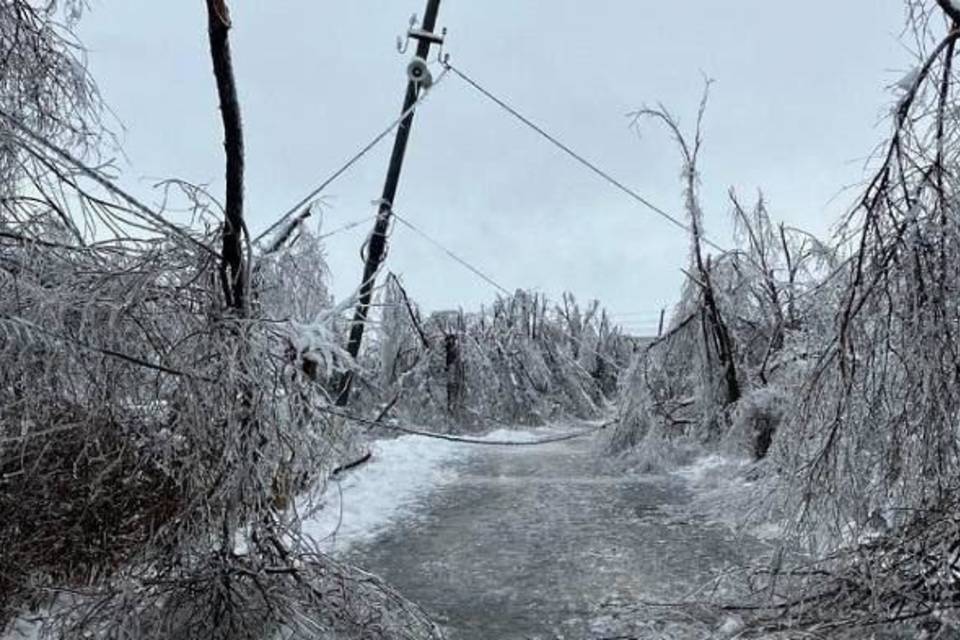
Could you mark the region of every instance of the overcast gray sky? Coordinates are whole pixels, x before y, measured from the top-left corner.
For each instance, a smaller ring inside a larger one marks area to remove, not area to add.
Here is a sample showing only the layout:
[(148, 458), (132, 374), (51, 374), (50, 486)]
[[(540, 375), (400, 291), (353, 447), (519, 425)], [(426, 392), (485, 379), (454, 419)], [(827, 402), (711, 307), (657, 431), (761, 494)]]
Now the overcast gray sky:
[[(443, 0), (439, 23), (449, 29), (446, 49), (457, 65), (659, 206), (680, 214), (679, 158), (667, 136), (650, 125), (641, 138), (630, 130), (627, 112), (660, 101), (692, 125), (705, 73), (714, 79), (701, 167), (707, 231), (721, 245), (731, 244), (726, 188), (734, 186), (747, 196), (762, 187), (775, 217), (824, 235), (851, 200), (851, 193), (834, 198), (843, 187), (863, 179), (863, 160), (885, 133), (890, 85), (903, 76), (911, 58), (897, 40), (903, 21), (902, 0), (686, 0)], [(584, 170), (450, 76), (419, 110), (395, 209), (508, 288), (533, 287), (555, 297), (566, 288), (583, 298), (599, 298), (633, 330), (649, 329), (657, 309), (677, 300), (688, 243), (679, 231)], [(234, 57), (246, 130), (248, 219), (254, 232), (266, 226), (399, 115), (408, 57), (397, 54), (394, 40), (425, 0), (231, 0)], [(80, 29), (104, 95), (125, 126), (123, 143), (130, 162), (124, 186), (145, 195), (153, 178), (173, 176), (210, 184), (215, 193), (222, 193), (222, 136), (208, 54), (203, 1), (95, 0)], [(401, 226), (393, 235), (388, 268), (402, 275), (411, 294), (429, 309), (477, 306), (494, 298), (494, 289)], [(371, 214), (381, 188), (392, 138), (328, 190), (327, 229)], [(353, 291), (362, 272), (357, 250), (369, 226), (330, 238), (328, 256), (338, 297)]]

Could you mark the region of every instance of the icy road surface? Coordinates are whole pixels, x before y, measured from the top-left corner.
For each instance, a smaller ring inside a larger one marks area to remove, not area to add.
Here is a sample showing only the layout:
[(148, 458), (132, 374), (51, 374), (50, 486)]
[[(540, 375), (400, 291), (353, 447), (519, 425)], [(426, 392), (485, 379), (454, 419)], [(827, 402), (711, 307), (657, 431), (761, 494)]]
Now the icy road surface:
[[(431, 612), (453, 640), (516, 640), (703, 637), (703, 632), (731, 626), (729, 620), (682, 620), (668, 614), (640, 619), (630, 613), (640, 601), (666, 601), (685, 597), (717, 571), (743, 559), (756, 543), (738, 540), (728, 528), (691, 515), (682, 507), (692, 498), (690, 473), (665, 476), (630, 476), (602, 470), (596, 455), (598, 436), (535, 447), (474, 446), (465, 454), (445, 448), (449, 456), (433, 459), (429, 473), (441, 480), (430, 490), (409, 498), (395, 520), (372, 536), (355, 541), (344, 553), (347, 559), (380, 575)], [(403, 469), (392, 469), (402, 479)]]

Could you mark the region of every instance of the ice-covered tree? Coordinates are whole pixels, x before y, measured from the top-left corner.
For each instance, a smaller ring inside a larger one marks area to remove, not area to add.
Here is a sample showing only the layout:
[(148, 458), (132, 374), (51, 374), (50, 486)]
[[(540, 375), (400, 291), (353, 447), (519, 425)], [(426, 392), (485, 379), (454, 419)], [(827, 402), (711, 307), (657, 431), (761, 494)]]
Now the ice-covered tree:
[[(400, 637), (432, 637), (438, 633), (419, 611), (375, 579), (321, 555), (299, 533), (299, 515), (341, 454), (345, 439), (343, 423), (331, 419), (329, 396), (304, 364), (344, 365), (316, 239), (286, 237), (258, 256), (246, 241), (237, 189), (243, 190), (236, 146), (228, 152), (228, 189), (225, 206), (197, 186), (168, 181), (166, 203), (177, 197), (193, 208), (192, 225), (181, 225), (124, 191), (106, 157), (113, 149), (101, 124), (97, 91), (88, 73), (64, 7), (25, 0), (3, 0), (0, 5), (0, 410), (0, 628), (26, 609), (43, 612), (43, 637), (77, 638), (314, 638), (337, 630), (358, 635), (393, 632)], [(221, 74), (228, 17), (224, 3), (211, 0), (209, 28), (221, 97), (231, 94)]]

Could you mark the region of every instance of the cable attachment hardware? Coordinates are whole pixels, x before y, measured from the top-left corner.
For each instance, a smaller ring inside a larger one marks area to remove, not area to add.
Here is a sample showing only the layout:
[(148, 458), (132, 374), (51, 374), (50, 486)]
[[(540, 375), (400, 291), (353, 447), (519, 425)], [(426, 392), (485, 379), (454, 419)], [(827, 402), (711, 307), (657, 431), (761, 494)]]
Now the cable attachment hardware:
[(411, 38), (419, 42), (426, 41), (438, 45), (441, 51), (443, 46), (447, 31), (444, 27), (440, 34), (417, 27), (418, 16), (414, 13), (409, 20), (409, 27), (407, 31), (405, 40), (402, 36), (397, 36), (396, 45), (397, 49), (400, 54), (405, 54), (408, 50)]
[(407, 70), (408, 80), (423, 89), (429, 89), (433, 83), (433, 77), (425, 60), (419, 57), (414, 57), (408, 65)]
[(437, 61), (443, 64), (445, 60), (449, 58), (449, 54), (444, 54), (444, 45), (447, 33), (447, 27), (442, 27), (441, 34), (437, 43), (438, 44), (437, 51)]
[(397, 35), (396, 44), (397, 49), (400, 54), (406, 54), (409, 46), (410, 35), (409, 34), (416, 26), (418, 18), (417, 14), (412, 14), (409, 23), (408, 35), (406, 39)]
[(421, 29), (410, 29), (407, 35), (409, 40), (411, 38), (423, 41), (424, 40), (434, 44), (442, 45), (444, 42), (446, 32), (445, 28), (440, 35), (435, 33)]

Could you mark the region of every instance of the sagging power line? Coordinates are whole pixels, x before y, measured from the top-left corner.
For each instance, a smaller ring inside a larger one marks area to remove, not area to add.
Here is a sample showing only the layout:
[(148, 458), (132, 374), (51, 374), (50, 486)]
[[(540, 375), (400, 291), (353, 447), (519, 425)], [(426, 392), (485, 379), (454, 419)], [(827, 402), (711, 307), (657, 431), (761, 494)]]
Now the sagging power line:
[[(505, 100), (498, 97), (464, 72), (446, 60), (443, 65), (485, 97), (569, 156), (613, 186), (650, 210), (668, 221), (672, 224), (688, 233), (692, 233), (690, 226), (666, 211), (615, 178), (608, 172), (589, 160), (514, 108)], [(726, 253), (725, 249), (701, 234), (701, 238), (704, 243), (721, 252)]]
[[(347, 348), (354, 358), (359, 352), (375, 279), (385, 255), (391, 217), (396, 217), (399, 222), (444, 252), (452, 259), (503, 294), (511, 295), (508, 289), (431, 237), (409, 221), (397, 215), (392, 208), (416, 108), (450, 70), (483, 96), (605, 181), (686, 233), (692, 233), (690, 226), (641, 195), (586, 158), (465, 73), (449, 62), (449, 56), (440, 55), (442, 70), (435, 82), (430, 75), (427, 60), (433, 43), (442, 46), (445, 36), (434, 33), (441, 0), (427, 0), (427, 8), (421, 29), (410, 29), (407, 37), (418, 40), (417, 51), (407, 70), (408, 80), (404, 106), (400, 117), (257, 237), (253, 242), (258, 242), (294, 215), (368, 153), (391, 132), (398, 129), (382, 196), (380, 200), (374, 228), (367, 240), (364, 272)], [(337, 404), (342, 407), (349, 397), (352, 375), (348, 372), (338, 384)], [(727, 251), (708, 238), (701, 235), (703, 242), (722, 253)], [(662, 313), (658, 323), (662, 331), (663, 318)]]
[[(458, 255), (454, 251), (411, 223), (399, 214), (393, 210), (392, 217), (419, 235), (429, 243), (482, 280), (507, 296), (513, 295), (507, 288), (501, 285), (491, 278), (481, 269)], [(618, 370), (626, 370), (623, 366), (603, 355), (600, 350), (587, 345), (583, 339), (561, 329), (557, 329), (564, 336), (591, 350), (596, 357)]]
[[(403, 111), (399, 117), (394, 120), (383, 130), (305, 196), (295, 204), (266, 229), (256, 236), (252, 242), (258, 243), (313, 201), (320, 194), (375, 148), (391, 133), (414, 113), (417, 107), (421, 105), (431, 92), (423, 90), (413, 103)], [(433, 82), (431, 89), (435, 88), (445, 76), (448, 70), (444, 69)]]
[(442, 251), (449, 257), (490, 285), (505, 295), (511, 295), (510, 291), (489, 276), (483, 271), (471, 264), (415, 225), (394, 211), (393, 215), (396, 220), (415, 233), (419, 235), (434, 246)]

